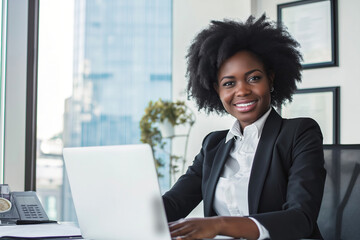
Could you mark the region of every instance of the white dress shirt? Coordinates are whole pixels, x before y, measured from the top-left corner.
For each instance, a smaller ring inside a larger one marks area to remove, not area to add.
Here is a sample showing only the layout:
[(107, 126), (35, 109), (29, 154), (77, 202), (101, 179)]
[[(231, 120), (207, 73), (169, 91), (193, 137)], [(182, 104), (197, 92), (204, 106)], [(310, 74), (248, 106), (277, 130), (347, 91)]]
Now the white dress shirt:
[[(214, 209), (219, 216), (245, 216), (249, 215), (248, 196), (248, 188), (250, 175), (255, 153), (265, 122), (271, 111), (271, 107), (262, 117), (252, 124), (245, 127), (242, 135), (238, 120), (236, 120), (226, 137), (226, 143), (234, 137), (235, 141), (233, 147), (230, 151), (229, 156), (225, 164), (216, 187), (214, 201)], [(259, 239), (270, 238), (269, 231), (255, 219), (250, 217), (256, 224), (260, 233)]]

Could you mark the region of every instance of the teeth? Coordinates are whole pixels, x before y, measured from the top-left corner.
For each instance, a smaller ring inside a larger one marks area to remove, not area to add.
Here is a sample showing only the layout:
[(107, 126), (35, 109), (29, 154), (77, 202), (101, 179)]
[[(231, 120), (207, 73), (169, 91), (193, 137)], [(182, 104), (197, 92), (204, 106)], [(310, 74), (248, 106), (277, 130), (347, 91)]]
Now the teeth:
[(236, 104), (237, 107), (245, 107), (253, 104), (255, 101), (252, 102), (240, 104)]

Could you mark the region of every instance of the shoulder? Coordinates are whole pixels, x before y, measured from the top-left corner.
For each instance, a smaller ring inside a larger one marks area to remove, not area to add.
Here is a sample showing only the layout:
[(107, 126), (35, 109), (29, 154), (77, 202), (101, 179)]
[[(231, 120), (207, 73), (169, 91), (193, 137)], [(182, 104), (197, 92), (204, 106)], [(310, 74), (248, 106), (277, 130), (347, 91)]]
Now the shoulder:
[(314, 119), (307, 117), (291, 118), (289, 119), (283, 118), (273, 109), (265, 123), (263, 133), (263, 135), (280, 135), (288, 139), (298, 134), (307, 133), (313, 133), (322, 135), (320, 128), (318, 124)]
[(219, 143), (221, 143), (225, 142), (226, 137), (229, 130), (223, 130), (221, 131), (215, 131), (210, 133), (206, 136), (205, 137), (202, 144), (203, 146), (203, 148), (212, 148), (216, 147)]
[(313, 130), (321, 132), (320, 128), (318, 124), (314, 119), (306, 117), (302, 117), (300, 118), (295, 118), (287, 119), (283, 119), (283, 128), (287, 129), (288, 130), (292, 129), (294, 131), (298, 132), (302, 132), (307, 131), (312, 129)]
[(294, 118), (292, 119), (283, 119), (283, 122), (280, 135), (279, 137), (282, 139), (287, 139), (288, 143), (292, 145), (293, 147), (298, 146), (305, 146), (310, 145), (315, 146), (322, 146), (323, 136), (319, 125), (314, 119), (310, 118)]
[(273, 108), (266, 122), (267, 123), (271, 125), (275, 125), (281, 123), (282, 128), (291, 128), (304, 125), (307, 126), (314, 126), (319, 127), (319, 126), (315, 120), (311, 118), (307, 117), (303, 117), (291, 118), (288, 119), (281, 116), (280, 117), (279, 113), (274, 109)]

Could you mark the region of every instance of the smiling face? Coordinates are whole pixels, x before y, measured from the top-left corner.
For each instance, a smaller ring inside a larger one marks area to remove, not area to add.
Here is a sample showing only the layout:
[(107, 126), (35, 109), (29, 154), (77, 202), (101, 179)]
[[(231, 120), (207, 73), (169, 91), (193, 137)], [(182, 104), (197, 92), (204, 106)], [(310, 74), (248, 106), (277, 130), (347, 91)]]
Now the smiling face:
[(243, 129), (257, 120), (270, 108), (271, 101), (270, 88), (271, 90), (273, 76), (268, 77), (262, 62), (252, 53), (248, 51), (240, 51), (225, 61), (221, 66), (218, 73), (218, 82), (214, 86), (226, 111), (237, 119)]

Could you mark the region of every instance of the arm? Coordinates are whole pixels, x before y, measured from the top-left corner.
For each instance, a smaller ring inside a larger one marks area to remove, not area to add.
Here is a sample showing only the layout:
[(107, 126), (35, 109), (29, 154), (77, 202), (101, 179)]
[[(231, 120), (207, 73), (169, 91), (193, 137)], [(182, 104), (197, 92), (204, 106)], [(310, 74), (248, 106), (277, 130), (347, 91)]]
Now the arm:
[(189, 167), (189, 168), (185, 175), (181, 176), (174, 186), (167, 192), (163, 196), (163, 200), (166, 213), (168, 221), (174, 221), (185, 217), (199, 204), (202, 199), (201, 186), (201, 172), (198, 171), (201, 165), (201, 161), (198, 157), (194, 162), (193, 166)]
[(183, 175), (169, 191), (163, 195), (163, 199), (167, 216), (169, 221), (174, 221), (185, 217), (190, 213), (192, 209), (196, 207), (201, 200), (203, 200), (203, 194), (206, 195), (206, 190), (209, 180), (209, 176), (215, 165), (217, 168), (217, 163), (215, 159), (215, 156), (224, 145), (224, 140), (228, 131), (219, 131), (211, 133), (205, 137), (202, 146), (200, 153), (196, 156), (192, 166), (189, 167), (187, 172)]
[[(202, 199), (202, 192), (201, 188), (202, 180), (202, 170), (203, 164), (204, 152), (203, 147), (197, 156), (196, 156), (192, 166), (189, 167), (187, 171), (184, 175), (180, 177), (173, 187), (167, 192), (163, 196), (163, 200), (166, 213), (168, 221), (174, 221), (185, 217), (199, 204)], [(205, 141), (207, 137), (203, 140), (203, 146)]]
[(181, 219), (175, 222), (170, 223), (169, 225), (171, 233), (171, 237), (176, 237), (180, 239), (190, 240), (193, 239), (212, 238), (217, 235), (221, 235), (230, 236), (235, 238), (258, 239), (259, 235), (258, 229), (256, 225), (253, 221), (246, 217), (220, 217), (216, 216), (216, 217), (199, 218)]

